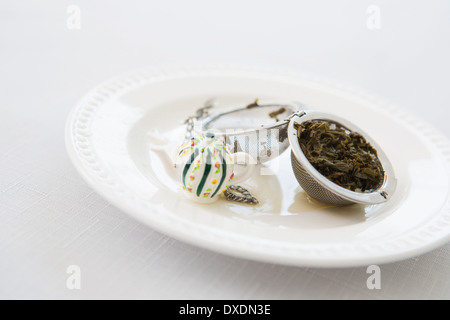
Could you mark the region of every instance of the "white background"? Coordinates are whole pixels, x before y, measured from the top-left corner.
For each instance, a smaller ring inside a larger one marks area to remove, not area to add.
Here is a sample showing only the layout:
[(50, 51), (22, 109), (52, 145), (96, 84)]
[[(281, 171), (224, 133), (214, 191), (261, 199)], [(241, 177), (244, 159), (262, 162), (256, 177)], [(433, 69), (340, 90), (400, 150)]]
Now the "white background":
[[(21, 1), (3, 0), (0, 4), (0, 298), (82, 298), (295, 299), (303, 298), (450, 299), (450, 244), (414, 259), (381, 266), (383, 289), (371, 291), (366, 288), (366, 268), (342, 269), (319, 269), (278, 266), (228, 257), (181, 243), (140, 224), (107, 203), (88, 187), (73, 168), (65, 152), (64, 139), (65, 118), (77, 100), (99, 82), (128, 70), (161, 63), (224, 62), (269, 66), (314, 74), (363, 88), (403, 106), (422, 117), (450, 138), (448, 122), (450, 94), (450, 1), (413, 1), (351, 0), (287, 1), (141, 1), (83, 0)], [(82, 269), (82, 290), (72, 292), (66, 288), (66, 268), (74, 263)], [(368, 5), (378, 5), (381, 10), (381, 30), (369, 30), (366, 25)], [(67, 6), (77, 4), (81, 10), (81, 30), (67, 29)]]

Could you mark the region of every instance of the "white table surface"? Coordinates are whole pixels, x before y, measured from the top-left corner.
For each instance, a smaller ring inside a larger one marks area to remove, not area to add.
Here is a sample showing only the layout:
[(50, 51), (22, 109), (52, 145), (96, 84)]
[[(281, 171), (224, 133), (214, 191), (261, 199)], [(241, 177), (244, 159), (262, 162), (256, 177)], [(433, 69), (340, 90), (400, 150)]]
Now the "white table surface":
[[(142, 225), (106, 202), (89, 188), (74, 169), (65, 151), (64, 138), (65, 120), (74, 103), (93, 86), (110, 77), (140, 67), (164, 63), (227, 62), (276, 67), (314, 74), (363, 88), (403, 106), (420, 115), (450, 138), (450, 94), (449, 85), (450, 63), (450, 2), (445, 0), (417, 1), (358, 0), (332, 1), (206, 1), (143, 1), (81, 0), (13, 1), (3, 0), (0, 6), (0, 298), (93, 298), (212, 299), (357, 299), (450, 299), (450, 244), (424, 255), (404, 261), (381, 266), (381, 290), (368, 290), (366, 268), (340, 269), (322, 269), (289, 267), (248, 261), (218, 254), (182, 243)], [(78, 265), (81, 269), (82, 290), (68, 290), (66, 286), (68, 265)], [(379, 5), (381, 16), (381, 30), (369, 30), (366, 25), (368, 5)], [(81, 10), (81, 29), (67, 29), (67, 6), (78, 5)]]

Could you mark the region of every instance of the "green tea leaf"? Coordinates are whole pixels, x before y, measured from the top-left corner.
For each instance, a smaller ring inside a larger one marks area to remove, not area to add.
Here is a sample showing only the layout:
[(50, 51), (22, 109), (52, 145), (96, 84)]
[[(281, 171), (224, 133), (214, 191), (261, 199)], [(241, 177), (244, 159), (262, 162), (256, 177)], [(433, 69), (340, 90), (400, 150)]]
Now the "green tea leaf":
[(356, 132), (351, 132), (346, 128), (339, 124), (331, 121), (315, 120), (310, 120), (300, 124), (296, 124), (297, 135), (301, 149), (305, 156), (315, 169), (331, 181), (344, 188), (358, 192), (370, 192), (380, 187), (384, 180), (384, 171), (376, 151), (366, 140), (362, 135)]

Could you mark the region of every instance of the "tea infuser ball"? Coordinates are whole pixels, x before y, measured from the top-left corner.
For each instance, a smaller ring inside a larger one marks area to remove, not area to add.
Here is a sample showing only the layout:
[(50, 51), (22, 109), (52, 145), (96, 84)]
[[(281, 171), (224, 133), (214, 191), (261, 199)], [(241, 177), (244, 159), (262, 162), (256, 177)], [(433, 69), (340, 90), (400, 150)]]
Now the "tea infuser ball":
[[(392, 165), (385, 154), (377, 143), (358, 127), (352, 123), (340, 117), (330, 114), (313, 111), (306, 111), (292, 117), (288, 127), (288, 137), (292, 149), (291, 156), (291, 162), (293, 171), (298, 182), (305, 192), (313, 198), (325, 203), (335, 205), (345, 205), (357, 203), (369, 205), (383, 203), (389, 200), (395, 191), (397, 182), (394, 173)], [(343, 127), (351, 132), (356, 132), (363, 136), (370, 145), (377, 150), (377, 155), (384, 171), (384, 177), (382, 183), (378, 188), (369, 192), (362, 192), (352, 191), (336, 184), (324, 176), (318, 171), (314, 167), (308, 160), (302, 150), (298, 138), (298, 132), (294, 125), (301, 124), (310, 120), (328, 121)]]

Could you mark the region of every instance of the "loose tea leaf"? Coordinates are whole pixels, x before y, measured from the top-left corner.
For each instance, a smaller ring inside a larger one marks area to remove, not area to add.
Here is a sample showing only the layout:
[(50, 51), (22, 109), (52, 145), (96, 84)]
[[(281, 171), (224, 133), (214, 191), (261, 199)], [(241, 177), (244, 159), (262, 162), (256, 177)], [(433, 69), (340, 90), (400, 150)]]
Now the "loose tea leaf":
[(286, 108), (282, 107), (281, 108), (277, 110), (270, 113), (269, 112), (269, 117), (274, 119), (278, 122), (279, 121), (278, 116), (286, 112)]
[[(284, 107), (280, 107), (279, 109), (269, 113), (269, 117), (276, 120), (277, 122), (279, 121), (278, 116), (286, 112), (286, 108)], [(268, 105), (260, 105), (259, 102), (259, 98), (256, 98), (254, 101), (246, 106), (247, 109), (250, 109), (263, 106), (270, 106)], [(272, 106), (274, 105), (269, 105)]]
[(299, 144), (305, 156), (315, 169), (331, 181), (342, 187), (353, 191), (362, 192), (369, 192), (374, 190), (382, 185), (384, 178), (384, 171), (376, 151), (366, 140), (363, 136), (356, 132), (351, 132), (344, 127), (336, 123), (327, 121), (317, 120), (310, 120), (300, 124), (296, 124), (298, 135)]
[(259, 107), (260, 105), (258, 104), (259, 100), (257, 97), (254, 102), (249, 104), (249, 105), (246, 106), (247, 109), (256, 108), (254, 107)]

